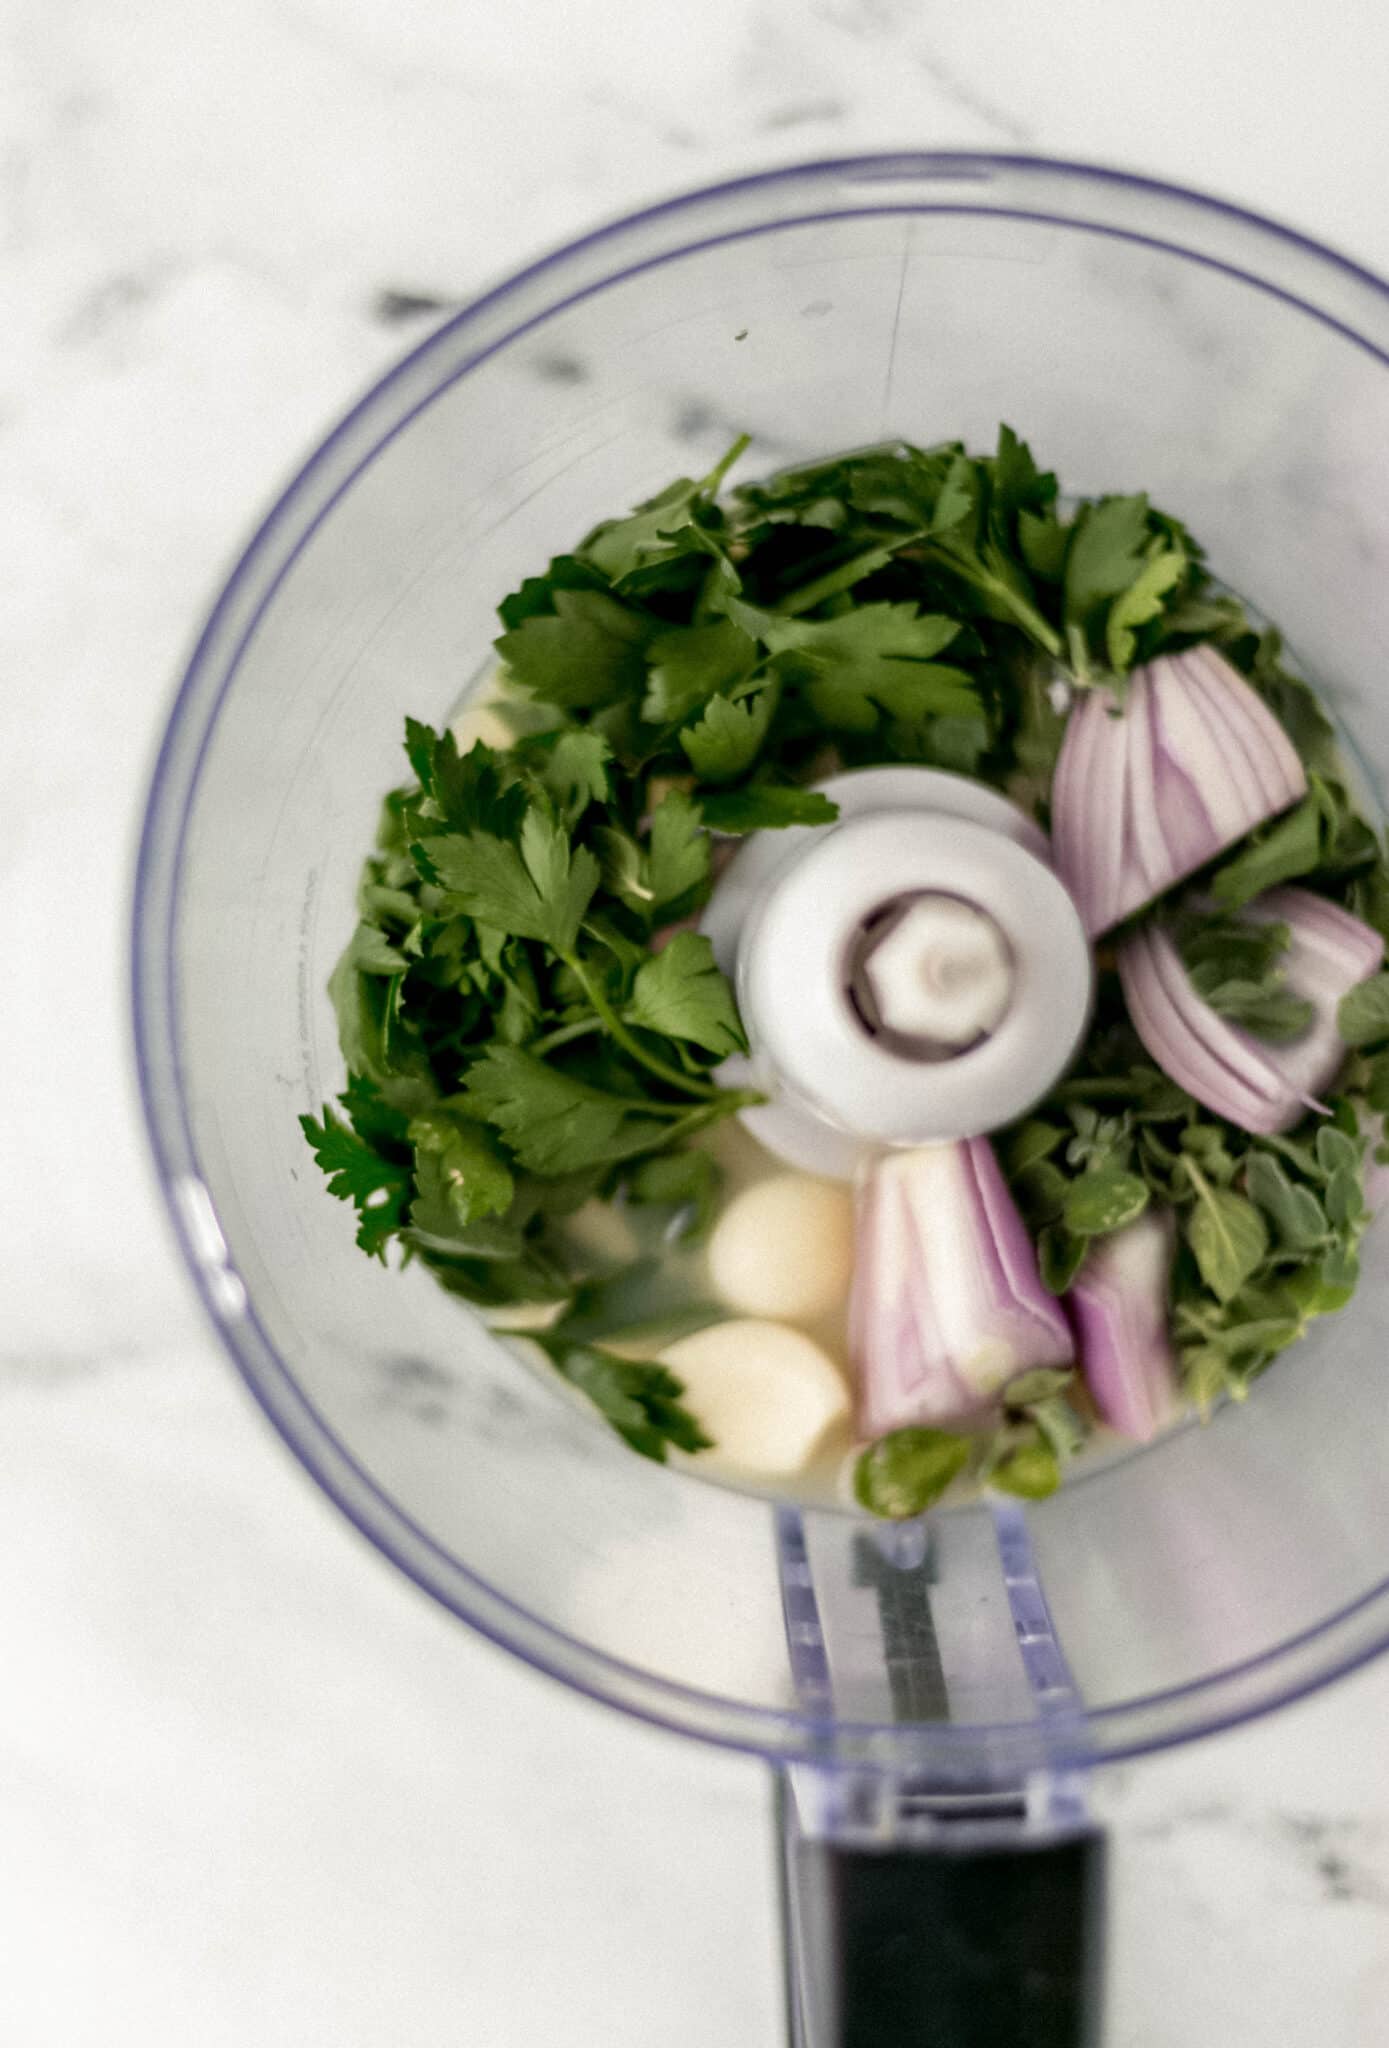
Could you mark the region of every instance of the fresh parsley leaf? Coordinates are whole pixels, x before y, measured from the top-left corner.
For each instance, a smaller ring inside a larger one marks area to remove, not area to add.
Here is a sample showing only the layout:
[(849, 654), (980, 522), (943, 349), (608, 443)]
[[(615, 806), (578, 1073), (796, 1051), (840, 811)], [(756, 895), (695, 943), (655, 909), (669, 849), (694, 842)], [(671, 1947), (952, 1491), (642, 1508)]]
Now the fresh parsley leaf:
[(528, 618), (555, 614), (556, 594), (561, 591), (608, 590), (608, 581), (599, 570), (573, 555), (563, 555), (552, 560), (544, 575), (526, 578), (516, 592), (503, 599), (498, 609), (503, 625), (509, 629), (518, 628)]
[(337, 962), (327, 988), (335, 1009), (340, 1047), (350, 1072), (364, 1076), (379, 1086), (386, 1098), (399, 1108), (427, 1107), (436, 1092), (428, 1057), (419, 1039), (402, 1018), (401, 1003), (406, 974), (400, 972), (388, 977), (358, 970), (351, 943)]
[(712, 831), (735, 836), (758, 830), (831, 823), (839, 816), (838, 806), (818, 792), (764, 782), (701, 797), (700, 806), (704, 822)]
[(666, 561), (686, 548), (685, 534), (716, 495), (728, 471), (748, 445), (746, 435), (736, 440), (710, 473), (698, 481), (680, 477), (625, 518), (603, 521), (588, 535), (578, 552), (616, 583), (645, 566)]
[(1058, 582), (1062, 578), (1069, 535), (1068, 527), (1059, 521), (1054, 510), (1041, 513), (1025, 510), (1019, 512), (1017, 527), (1019, 552), (1026, 567), (1034, 577), (1047, 582)]
[(1072, 525), (1064, 572), (1064, 615), (1067, 622), (1085, 630), (1103, 608), (1133, 585), (1144, 569), (1149, 536), (1148, 500), (1144, 494), (1104, 497), (1081, 508)]
[(659, 634), (648, 649), (649, 672), (641, 716), (649, 723), (677, 723), (718, 695), (725, 695), (752, 674), (758, 658), (755, 639), (726, 617), (710, 624), (673, 628)]
[(1271, 826), (1255, 835), (1234, 858), (1216, 871), (1209, 888), (1216, 902), (1229, 910), (1239, 909), (1270, 888), (1314, 871), (1321, 863), (1321, 810), (1314, 796), (1309, 796)]
[(407, 958), (386, 936), (378, 927), (364, 922), (359, 925), (350, 946), (350, 955), (353, 966), (362, 974), (393, 976), (402, 974), (409, 965)]
[(708, 879), (710, 866), (709, 840), (698, 806), (686, 792), (676, 788), (665, 795), (652, 814), (646, 865), (646, 879), (655, 908), (668, 909), (700, 891)]
[(695, 1417), (681, 1404), (685, 1386), (666, 1366), (621, 1358), (592, 1346), (572, 1346), (555, 1350), (554, 1363), (562, 1375), (589, 1398), (604, 1417), (634, 1450), (658, 1462), (664, 1462), (670, 1445), (690, 1453), (712, 1446)]
[(989, 463), (972, 461), (962, 452), (951, 452), (931, 515), (929, 538), (922, 551), (964, 585), (983, 616), (1018, 627), (1056, 659), (1064, 652), (1062, 638), (1038, 607), (1030, 579), (1010, 532), (1006, 507), (994, 503)]
[(871, 733), (885, 714), (911, 723), (936, 715), (970, 716), (978, 709), (978, 697), (966, 672), (930, 660), (956, 637), (960, 627), (951, 619), (919, 612), (914, 604), (866, 604), (827, 621), (788, 619), (769, 622), (763, 634), (783, 681), (805, 692), (814, 715), (830, 729)]
[(1041, 514), (1054, 505), (1058, 492), (1058, 482), (1054, 473), (1039, 470), (1028, 445), (1006, 424), (1001, 423), (994, 455), (990, 463), (992, 509), (997, 520), (1006, 524), (1024, 513)]
[(497, 1129), (522, 1165), (538, 1174), (556, 1176), (579, 1171), (595, 1163), (621, 1160), (660, 1146), (669, 1126), (644, 1112), (649, 1106), (642, 1098), (623, 1098), (592, 1087), (520, 1049), (493, 1042), (468, 1070), (463, 1092), (470, 1110)]
[(600, 733), (583, 727), (560, 730), (551, 743), (539, 744), (531, 757), (535, 774), (571, 830), (591, 804), (606, 806), (611, 800), (609, 769), (612, 758), (611, 748)]
[(652, 814), (646, 846), (617, 827), (605, 827), (597, 837), (603, 857), (603, 886), (649, 922), (672, 921), (700, 897), (710, 877), (710, 840), (698, 806), (683, 790), (676, 788), (666, 793)]
[(777, 701), (777, 692), (774, 684), (736, 702), (717, 694), (707, 704), (700, 720), (679, 733), (680, 744), (695, 771), (704, 780), (718, 783), (736, 780), (750, 768), (766, 738)]
[(704, 935), (682, 930), (659, 953), (646, 961), (636, 974), (628, 1017), (632, 1023), (660, 1034), (694, 1044), (720, 1057), (746, 1050), (746, 1041), (727, 979), (715, 963), (711, 943)]
[(1166, 597), (1187, 573), (1187, 558), (1180, 550), (1160, 549), (1149, 557), (1135, 579), (1110, 605), (1105, 624), (1105, 647), (1109, 663), (1116, 674), (1124, 675), (1132, 665), (1137, 649), (1137, 629), (1162, 614)]
[(481, 1218), (502, 1213), (511, 1205), (515, 1182), (490, 1132), (485, 1127), (437, 1112), (411, 1120), (408, 1134), (414, 1147), (415, 1175), (418, 1191), (411, 1209), (411, 1223), (419, 1229), (443, 1238)]
[(409, 1116), (407, 1112), (387, 1101), (373, 1081), (359, 1074), (350, 1074), (338, 1099), (358, 1136), (377, 1147), (401, 1147), (408, 1143)]
[(371, 1136), (353, 1129), (338, 1117), (331, 1106), (325, 1104), (321, 1121), (302, 1114), (299, 1123), (321, 1169), (328, 1177), (329, 1193), (354, 1205), (359, 1219), (356, 1241), (361, 1249), (384, 1262), (386, 1244), (404, 1225), (412, 1178), (407, 1160), (384, 1149), (385, 1132), (379, 1129)]
[(573, 848), (562, 824), (539, 805), (531, 804), (522, 823), (519, 847), (480, 832), (427, 837), (421, 849), (438, 881), (472, 918), (510, 936), (539, 940), (561, 955), (572, 952), (580, 924), (601, 878), (598, 860), (585, 848)]
[(652, 622), (601, 590), (555, 590), (553, 614), (531, 614), (494, 642), (515, 683), (547, 702), (569, 709), (608, 705), (642, 693), (646, 675), (645, 648)]
[(406, 751), (425, 797), (449, 831), (484, 831), (505, 839), (514, 836), (526, 807), (526, 793), (502, 756), (480, 741), (461, 757), (453, 731), (447, 730), (441, 735), (428, 726), (406, 718)]

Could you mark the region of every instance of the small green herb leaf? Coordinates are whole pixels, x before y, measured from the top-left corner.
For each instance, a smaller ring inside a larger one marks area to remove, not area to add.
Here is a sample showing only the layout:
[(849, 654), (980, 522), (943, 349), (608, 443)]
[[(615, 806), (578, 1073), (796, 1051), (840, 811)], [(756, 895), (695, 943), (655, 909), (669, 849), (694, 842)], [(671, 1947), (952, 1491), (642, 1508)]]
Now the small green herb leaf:
[(657, 1462), (664, 1462), (670, 1445), (692, 1454), (711, 1445), (695, 1417), (681, 1404), (685, 1386), (669, 1369), (656, 1363), (623, 1359), (592, 1346), (573, 1346), (557, 1350), (554, 1361), (561, 1374), (586, 1396), (633, 1449)]
[(591, 804), (607, 805), (611, 798), (609, 768), (613, 754), (604, 736), (590, 729), (572, 728), (561, 731), (551, 744), (536, 751), (534, 771), (571, 829)]
[(969, 1439), (936, 1429), (909, 1426), (882, 1437), (861, 1454), (855, 1467), (854, 1488), (857, 1501), (872, 1513), (898, 1519), (917, 1516), (932, 1505), (964, 1469), (970, 1457)]
[(630, 1022), (660, 1034), (690, 1042), (722, 1058), (747, 1046), (728, 981), (716, 964), (708, 937), (683, 930), (637, 971), (629, 1014)]
[(1293, 1183), (1280, 1163), (1268, 1154), (1255, 1151), (1250, 1154), (1245, 1169), (1245, 1185), (1250, 1196), (1272, 1221), (1279, 1243), (1288, 1250), (1312, 1251), (1325, 1242), (1329, 1233), (1327, 1217), (1315, 1194), (1305, 1185)]
[(1188, 565), (1184, 552), (1173, 549), (1160, 549), (1149, 557), (1133, 582), (1115, 598), (1108, 611), (1105, 626), (1105, 647), (1110, 666), (1119, 675), (1131, 668), (1137, 648), (1137, 629), (1162, 614), (1165, 596), (1185, 577)]
[[(375, 1126), (355, 1131), (326, 1104), (321, 1121), (303, 1114), (299, 1123), (321, 1169), (328, 1177), (329, 1193), (353, 1204), (359, 1215), (357, 1243), (364, 1251), (384, 1261), (386, 1243), (404, 1224), (411, 1182), (408, 1160), (388, 1148), (402, 1135), (404, 1120), (377, 1118)], [(340, 1100), (347, 1106), (351, 1098), (345, 1094)]]
[(647, 651), (651, 666), (641, 716), (649, 723), (678, 723), (716, 696), (728, 693), (751, 674), (758, 657), (754, 638), (727, 618), (712, 624), (674, 628), (657, 635)]
[(1072, 525), (1064, 572), (1065, 619), (1083, 628), (1106, 603), (1130, 589), (1143, 573), (1149, 536), (1148, 502), (1145, 495), (1104, 497), (1083, 507)]
[(601, 876), (598, 861), (586, 848), (572, 849), (564, 825), (537, 805), (531, 805), (522, 824), (519, 847), (484, 833), (451, 834), (425, 839), (422, 850), (439, 881), (473, 919), (512, 936), (539, 940), (560, 954), (572, 951), (580, 924)]
[(827, 621), (783, 620), (767, 624), (763, 638), (777, 660), (777, 671), (788, 685), (803, 689), (818, 720), (829, 728), (853, 732), (872, 732), (884, 713), (914, 723), (936, 715), (970, 716), (979, 706), (974, 686), (963, 670), (936, 664), (929, 658), (956, 638), (959, 624), (945, 617), (919, 613), (915, 604), (866, 604)]
[(498, 1214), (509, 1208), (514, 1192), (514, 1181), (489, 1130), (479, 1125), (435, 1113), (411, 1120), (408, 1135), (414, 1147), (417, 1193), (410, 1212), (412, 1226), (442, 1238), (480, 1218)]
[(711, 830), (730, 835), (741, 835), (759, 830), (832, 823), (839, 815), (837, 805), (817, 791), (768, 783), (752, 785), (724, 793), (707, 794), (700, 799), (700, 809), (705, 823)]
[(1338, 1030), (1350, 1047), (1377, 1047), (1389, 1041), (1389, 973), (1381, 972), (1352, 988), (1340, 1001), (1337, 1014)]
[(774, 686), (769, 686), (737, 702), (718, 694), (707, 703), (701, 720), (679, 733), (680, 745), (700, 778), (716, 783), (736, 780), (750, 769), (766, 737), (778, 696)]
[(1310, 873), (1319, 865), (1321, 856), (1321, 814), (1315, 798), (1309, 797), (1260, 835), (1249, 841), (1241, 852), (1216, 872), (1210, 886), (1214, 899), (1229, 910), (1241, 908), (1263, 892), (1283, 882)]
[(1187, 1238), (1205, 1282), (1220, 1302), (1229, 1302), (1259, 1268), (1268, 1252), (1268, 1232), (1260, 1212), (1250, 1200), (1228, 1189), (1211, 1188), (1194, 1168), (1188, 1168), (1196, 1180), (1199, 1198), (1186, 1223)]
[(650, 633), (650, 621), (600, 590), (555, 590), (553, 614), (530, 615), (494, 643), (515, 682), (545, 701), (567, 709), (607, 705), (642, 694), (646, 678), (645, 645)]
[(1089, 1245), (1089, 1238), (1068, 1232), (1061, 1224), (1053, 1222), (1042, 1228), (1038, 1237), (1039, 1271), (1043, 1284), (1052, 1295), (1061, 1296), (1068, 1291), (1084, 1261)]
[(1066, 1196), (1063, 1213), (1067, 1230), (1080, 1237), (1092, 1237), (1117, 1231), (1140, 1216), (1148, 1204), (1149, 1190), (1144, 1180), (1134, 1174), (1109, 1166), (1101, 1165), (1086, 1172), (1072, 1182)]
[(1056, 1450), (1040, 1431), (1029, 1439), (1006, 1451), (988, 1472), (988, 1484), (996, 1489), (1024, 1499), (1042, 1499), (1055, 1492), (1060, 1482), (1061, 1468)]
[(663, 1141), (668, 1126), (643, 1112), (648, 1106), (641, 1098), (625, 1099), (597, 1090), (520, 1049), (493, 1042), (467, 1072), (464, 1094), (471, 1111), (496, 1127), (521, 1164), (538, 1174), (556, 1176), (576, 1172), (601, 1161), (617, 1161), (657, 1147)]

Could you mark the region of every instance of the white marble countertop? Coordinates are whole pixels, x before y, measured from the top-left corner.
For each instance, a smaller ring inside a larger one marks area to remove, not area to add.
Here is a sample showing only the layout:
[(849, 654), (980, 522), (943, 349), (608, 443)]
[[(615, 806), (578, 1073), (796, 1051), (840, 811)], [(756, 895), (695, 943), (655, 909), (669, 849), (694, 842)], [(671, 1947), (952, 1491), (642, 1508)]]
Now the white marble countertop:
[[(190, 1301), (150, 1185), (129, 1079), (123, 960), (131, 837), (159, 723), (197, 612), (266, 493), (356, 389), (421, 329), (411, 299), (449, 301), (597, 216), (738, 169), (869, 145), (992, 145), (1095, 157), (1189, 181), (1260, 207), (1389, 270), (1388, 16), (1370, 0), (1116, 8), (1110, 0), (985, 0), (950, 10), (921, 0), (598, 0), (453, 7), (424, 0), (129, 0), (120, 8), (3, 0), (0, 145), (4, 675), (0, 826), (10, 992), (0, 1011), (6, 1173), (0, 1186), (0, 1637), (0, 2041), (4, 2048), (406, 2048), (464, 2040), (473, 2048), (764, 2048), (780, 2039), (767, 1785), (758, 1767), (640, 1730), (528, 1674), (430, 1608), (315, 1496), (252, 1411)], [(1107, 1777), (1102, 1797), (1116, 1829), (1112, 2048), (1371, 2048), (1389, 2016), (1389, 1666), (1260, 1725)]]

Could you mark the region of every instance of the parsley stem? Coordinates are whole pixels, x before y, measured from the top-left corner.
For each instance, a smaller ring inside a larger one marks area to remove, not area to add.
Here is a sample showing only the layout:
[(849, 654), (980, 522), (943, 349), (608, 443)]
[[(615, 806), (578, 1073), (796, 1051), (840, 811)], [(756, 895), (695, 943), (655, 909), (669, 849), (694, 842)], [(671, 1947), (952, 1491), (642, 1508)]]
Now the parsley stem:
[(660, 1149), (664, 1150), (739, 1109), (756, 1105), (766, 1100), (765, 1096), (754, 1090), (724, 1090), (710, 1103), (692, 1108), (677, 1121), (668, 1125), (660, 1141)]
[(712, 497), (716, 495), (726, 475), (750, 445), (751, 436), (745, 433), (739, 435), (714, 468), (702, 479), (697, 488), (697, 494), (701, 497)]
[(950, 573), (992, 597), (1011, 613), (1015, 621), (1056, 660), (1062, 660), (1064, 651), (1062, 639), (1035, 607), (1000, 578), (968, 563), (950, 549), (928, 542), (924, 551)]
[(849, 589), (856, 583), (889, 564), (900, 550), (924, 538), (924, 531), (910, 532), (862, 551), (819, 577), (794, 590), (778, 601), (773, 610), (780, 616), (797, 616), (831, 597)]
[(536, 1057), (544, 1057), (550, 1052), (591, 1033), (601, 1028), (600, 1020), (596, 1017), (580, 1019), (556, 1029), (527, 1045), (525, 1049)]
[(713, 1100), (725, 1093), (710, 1082), (697, 1080), (647, 1050), (636, 1035), (612, 1008), (603, 992), (577, 956), (566, 954), (561, 957), (577, 978), (603, 1027), (631, 1058), (660, 1080), (689, 1094)]

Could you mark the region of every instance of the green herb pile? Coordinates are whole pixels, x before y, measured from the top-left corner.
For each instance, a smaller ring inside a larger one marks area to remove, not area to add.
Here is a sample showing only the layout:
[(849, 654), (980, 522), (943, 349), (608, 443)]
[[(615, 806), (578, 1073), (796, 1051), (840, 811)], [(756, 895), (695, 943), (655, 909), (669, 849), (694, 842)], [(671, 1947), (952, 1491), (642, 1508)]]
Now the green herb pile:
[[(1158, 653), (1211, 641), (1247, 676), (1287, 730), (1309, 770), (1310, 795), (1204, 878), (1217, 915), (1187, 920), (1178, 935), (1187, 968), (1207, 1001), (1257, 1035), (1291, 1037), (1306, 1019), (1278, 972), (1285, 933), (1232, 918), (1260, 890), (1295, 877), (1389, 933), (1389, 875), (1379, 841), (1348, 794), (1332, 730), (1311, 690), (1283, 667), (1278, 640), (1210, 579), (1200, 548), (1179, 522), (1132, 494), (1061, 508), (1056, 482), (1005, 427), (990, 458), (958, 446), (874, 448), (720, 493), (741, 443), (702, 481), (679, 480), (629, 517), (607, 522), (500, 603), (510, 747), (459, 753), (450, 734), (408, 722), (409, 783), (389, 795), (359, 889), (359, 924), (331, 982), (349, 1080), (336, 1108), (302, 1122), (332, 1191), (357, 1207), (361, 1249), (383, 1259), (391, 1243), (483, 1310), (553, 1304), (539, 1342), (635, 1448), (655, 1458), (705, 1442), (666, 1368), (613, 1357), (612, 1282), (569, 1245), (562, 1220), (593, 1195), (664, 1205), (697, 1234), (719, 1197), (713, 1160), (689, 1141), (754, 1098), (714, 1078), (745, 1041), (733, 997), (705, 939), (686, 926), (656, 951), (652, 937), (698, 914), (713, 888), (712, 837), (832, 820), (835, 807), (806, 786), (842, 768), (913, 761), (983, 778), (1046, 821), (1067, 692), (1115, 682)], [(1317, 1316), (1350, 1298), (1363, 1228), (1366, 1134), (1389, 1106), (1389, 976), (1356, 990), (1341, 1021), (1354, 1052), (1328, 1119), (1314, 1116), (1286, 1137), (1255, 1139), (1209, 1114), (1155, 1068), (1136, 1040), (1103, 953), (1094, 1027), (1077, 1065), (1049, 1100), (998, 1143), (1051, 1289), (1065, 1290), (1091, 1240), (1161, 1201), (1181, 1218), (1173, 1314), (1190, 1396), (1203, 1405), (1235, 1392)], [(1026, 1414), (1009, 1444), (1019, 1491), (1042, 1491)]]

